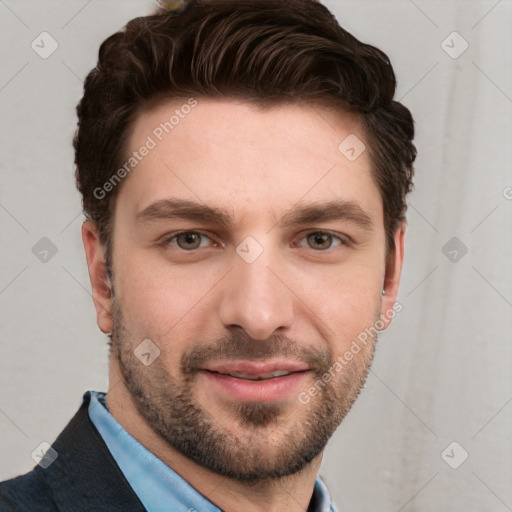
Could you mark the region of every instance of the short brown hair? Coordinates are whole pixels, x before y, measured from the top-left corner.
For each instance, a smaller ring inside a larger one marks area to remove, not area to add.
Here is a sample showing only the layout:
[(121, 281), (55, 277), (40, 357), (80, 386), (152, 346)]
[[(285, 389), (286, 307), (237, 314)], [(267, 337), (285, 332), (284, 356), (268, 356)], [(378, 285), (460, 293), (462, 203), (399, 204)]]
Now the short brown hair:
[(263, 106), (291, 102), (301, 103), (322, 101), (359, 115), (368, 142), (374, 177), (382, 197), (388, 254), (394, 247), (393, 236), (396, 229), (405, 218), (407, 193), (412, 189), (413, 166), (416, 150), (412, 142), (414, 135), (413, 119), (408, 109), (393, 99), (396, 87), (395, 76), (387, 55), (375, 47), (362, 43), (342, 28), (328, 9), (317, 0), (191, 0), (180, 9), (172, 12), (159, 11), (152, 15), (131, 20), (124, 29), (108, 37), (100, 46), (98, 63), (85, 80), (83, 97), (77, 107), (78, 125), (74, 140), (77, 187), (82, 195), (85, 216), (97, 224), (102, 243), (110, 250), (112, 219), (119, 187), (115, 187), (106, 197), (99, 198), (95, 191), (102, 187), (125, 161), (129, 132), (137, 116), (150, 99), (179, 97), (238, 98)]

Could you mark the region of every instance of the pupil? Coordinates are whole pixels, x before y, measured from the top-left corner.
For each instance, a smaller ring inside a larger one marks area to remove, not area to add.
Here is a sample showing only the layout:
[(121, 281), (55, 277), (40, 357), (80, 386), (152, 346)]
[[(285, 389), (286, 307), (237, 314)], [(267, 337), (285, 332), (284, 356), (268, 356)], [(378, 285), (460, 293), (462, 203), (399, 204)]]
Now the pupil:
[[(195, 247), (197, 246), (197, 242), (199, 238), (197, 234), (195, 233), (185, 233), (181, 235), (180, 235), (182, 243), (181, 245), (189, 246), (191, 245)], [(185, 248), (189, 248), (191, 247), (187, 247)]]
[(314, 244), (316, 244), (322, 248), (328, 248), (330, 244), (330, 234), (314, 233), (310, 236), (313, 238)]

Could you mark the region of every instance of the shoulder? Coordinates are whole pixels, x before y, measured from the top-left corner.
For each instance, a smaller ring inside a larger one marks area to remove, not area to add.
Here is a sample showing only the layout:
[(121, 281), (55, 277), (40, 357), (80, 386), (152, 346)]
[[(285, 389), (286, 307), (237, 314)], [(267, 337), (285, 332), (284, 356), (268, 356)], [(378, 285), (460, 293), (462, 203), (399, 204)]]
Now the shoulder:
[(85, 394), (81, 407), (52, 445), (53, 454), (48, 464), (41, 464), (45, 458), (30, 472), (25, 475), (0, 483), (0, 512), (67, 512), (71, 510), (75, 512), (126, 512), (144, 512), (144, 507), (122, 473), (109, 451), (101, 436), (90, 420), (88, 414), (89, 395)]
[(41, 472), (43, 469), (37, 468), (24, 475), (0, 483), (0, 512), (24, 512), (28, 511), (49, 512), (57, 512), (58, 509), (51, 497), (51, 490), (47, 484)]

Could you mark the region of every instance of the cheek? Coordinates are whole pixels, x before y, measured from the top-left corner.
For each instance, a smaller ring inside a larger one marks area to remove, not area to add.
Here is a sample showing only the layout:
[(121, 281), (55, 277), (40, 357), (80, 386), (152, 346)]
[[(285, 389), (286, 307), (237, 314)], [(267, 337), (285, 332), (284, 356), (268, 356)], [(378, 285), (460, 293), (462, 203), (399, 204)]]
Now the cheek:
[(324, 276), (323, 285), (313, 286), (312, 281), (306, 281), (301, 288), (302, 295), (298, 294), (318, 319), (318, 324), (324, 338), (331, 341), (331, 348), (334, 353), (338, 354), (345, 351), (359, 335), (374, 326), (380, 312), (381, 296), (381, 275), (379, 269), (374, 266), (353, 266), (349, 269), (341, 269), (331, 275)]
[(115, 288), (116, 296), (122, 308), (123, 316), (127, 327), (139, 336), (152, 337), (163, 342), (185, 328), (200, 326), (205, 314), (204, 308), (209, 294), (223, 274), (222, 269), (211, 266), (199, 270), (192, 265), (171, 265), (161, 258), (152, 258), (147, 252), (139, 255), (134, 253), (128, 258), (119, 258), (118, 272), (115, 277)]

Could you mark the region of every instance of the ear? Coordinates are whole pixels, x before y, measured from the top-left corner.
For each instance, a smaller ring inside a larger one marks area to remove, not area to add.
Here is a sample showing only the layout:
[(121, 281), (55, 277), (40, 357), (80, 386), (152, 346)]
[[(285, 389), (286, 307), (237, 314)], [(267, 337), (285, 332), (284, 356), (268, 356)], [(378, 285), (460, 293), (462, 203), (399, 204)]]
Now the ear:
[(394, 306), (396, 302), (399, 288), (404, 255), (404, 247), (406, 226), (403, 222), (395, 232), (394, 237), (394, 250), (388, 255), (384, 280), (383, 287), (384, 294), (382, 298), (381, 309), (381, 321), (384, 325), (382, 330), (388, 328), (394, 316)]
[(107, 272), (105, 257), (105, 251), (103, 245), (101, 244), (96, 224), (91, 221), (85, 221), (82, 226), (82, 238), (85, 250), (92, 291), (93, 300), (97, 314), (97, 322), (100, 329), (105, 333), (110, 333), (113, 329), (113, 323), (111, 311), (112, 301), (111, 284)]

